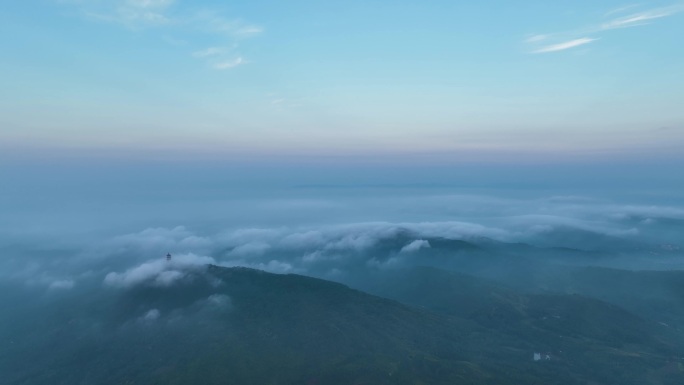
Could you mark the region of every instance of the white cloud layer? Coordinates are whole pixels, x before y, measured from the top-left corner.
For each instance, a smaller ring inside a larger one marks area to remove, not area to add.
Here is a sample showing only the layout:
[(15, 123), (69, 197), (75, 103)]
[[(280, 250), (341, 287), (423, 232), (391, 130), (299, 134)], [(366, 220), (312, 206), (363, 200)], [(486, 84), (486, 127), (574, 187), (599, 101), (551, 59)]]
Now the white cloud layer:
[(170, 262), (164, 259), (159, 259), (147, 262), (121, 273), (111, 272), (105, 276), (104, 283), (109, 286), (121, 288), (128, 288), (144, 284), (160, 287), (168, 287), (186, 277), (189, 272), (195, 271), (202, 266), (215, 263), (214, 259), (210, 257), (200, 256), (193, 254), (175, 255)]
[[(225, 230), (215, 227), (200, 231), (181, 226), (167, 228), (155, 227), (111, 238), (77, 252), (51, 253), (47, 256), (32, 258), (14, 257), (10, 251), (0, 262), (0, 279), (22, 282), (27, 286), (54, 291), (95, 284), (123, 288), (145, 285), (167, 287), (181, 283), (204, 265), (245, 266), (280, 273), (298, 273), (324, 276), (344, 273), (363, 266), (388, 267), (409, 263), (421, 263), (421, 257), (441, 252), (443, 244), (458, 246), (460, 241), (475, 243), (499, 242), (524, 243), (541, 246), (583, 247), (580, 240), (587, 236), (593, 239), (591, 248), (600, 248), (604, 239), (608, 242), (641, 242), (645, 245), (682, 245), (677, 233), (684, 225), (684, 208), (675, 206), (622, 204), (578, 195), (571, 195), (521, 199), (480, 196), (442, 195), (390, 201), (385, 204), (412, 208), (408, 215), (439, 216), (453, 219), (412, 222), (364, 222), (329, 225), (305, 225), (288, 227), (236, 228)], [(165, 258), (167, 251), (173, 255), (169, 263)]]
[[(432, 248), (429, 239), (460, 240), (477, 242), (488, 239), (503, 242), (533, 242), (561, 231), (576, 231), (625, 239), (642, 237), (642, 226), (648, 226), (648, 232), (657, 223), (656, 218), (684, 218), (684, 210), (675, 207), (620, 205), (580, 196), (558, 196), (526, 202), (506, 200), (498, 203), (492, 198), (480, 199), (481, 204), (498, 210), (499, 205), (519, 207), (489, 224), (455, 221), (413, 222), (371, 222), (296, 228), (250, 228), (222, 231), (215, 234), (199, 235), (182, 226), (169, 229), (154, 228), (116, 238), (111, 244), (119, 251), (140, 255), (154, 254), (159, 260), (149, 261), (122, 273), (110, 273), (104, 281), (110, 286), (127, 287), (143, 283), (159, 286), (173, 285), (186, 275), (186, 268), (211, 263), (227, 266), (245, 266), (280, 273), (306, 273), (323, 266), (330, 271), (365, 262), (364, 258), (377, 252), (398, 254), (387, 260), (367, 261), (373, 266), (389, 266), (398, 264), (420, 251)], [(171, 263), (166, 263), (162, 256), (168, 250), (175, 254), (177, 247), (188, 255), (174, 256)], [(457, 201), (472, 207), (475, 201), (456, 197)], [(443, 208), (446, 200), (441, 198), (433, 202)], [(392, 246), (396, 240), (402, 240), (404, 244)], [(196, 255), (210, 255), (213, 257), (200, 257)]]
[(400, 251), (400, 253), (412, 253), (424, 248), (430, 248), (430, 244), (429, 241), (425, 240), (416, 240), (412, 242), (403, 247)]

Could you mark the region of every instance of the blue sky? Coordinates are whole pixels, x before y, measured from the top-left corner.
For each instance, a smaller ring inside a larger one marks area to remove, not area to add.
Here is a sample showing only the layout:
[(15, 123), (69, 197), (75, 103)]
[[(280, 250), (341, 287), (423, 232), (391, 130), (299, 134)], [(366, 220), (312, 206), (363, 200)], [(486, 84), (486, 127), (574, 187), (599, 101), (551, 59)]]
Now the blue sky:
[(660, 1), (633, 3), (618, 1), (497, 1), (300, 1), (120, 0), (32, 0), (7, 2), (0, 9), (0, 147), (7, 153), (83, 152), (95, 157), (104, 153), (148, 154), (155, 153), (247, 158), (251, 156), (389, 156), (421, 155), (455, 159), (494, 159), (500, 161), (552, 156), (560, 158), (652, 157), (677, 156), (684, 142), (684, 48), (684, 2)]

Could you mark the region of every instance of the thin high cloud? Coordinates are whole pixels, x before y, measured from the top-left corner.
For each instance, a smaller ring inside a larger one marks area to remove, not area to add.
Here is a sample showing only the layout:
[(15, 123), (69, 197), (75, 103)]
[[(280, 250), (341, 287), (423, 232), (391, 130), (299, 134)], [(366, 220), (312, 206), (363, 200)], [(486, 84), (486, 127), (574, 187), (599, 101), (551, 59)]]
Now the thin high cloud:
[(525, 42), (528, 43), (534, 43), (541, 42), (549, 38), (548, 37), (547, 35), (537, 34), (539, 35), (533, 35), (525, 39)]
[(211, 67), (217, 70), (228, 70), (248, 63), (248, 61), (238, 53), (236, 51), (237, 46), (235, 45), (232, 47), (210, 47), (193, 52), (192, 56), (196, 58), (205, 60)]
[(112, 2), (102, 2), (87, 0), (67, 0), (65, 1), (58, 1), (59, 3), (76, 7), (79, 13), (86, 18), (91, 20), (107, 22), (118, 24), (131, 28), (136, 29), (148, 27), (157, 27), (163, 25), (170, 24), (175, 21), (175, 17), (171, 15), (171, 9), (175, 4), (177, 0), (120, 0)]
[(217, 62), (213, 64), (213, 68), (217, 69), (218, 70), (223, 70), (232, 69), (239, 66), (247, 63), (247, 62), (243, 57), (239, 56), (234, 58)]
[(244, 40), (256, 37), (264, 32), (264, 27), (236, 18), (226, 17), (219, 12), (206, 9), (192, 9), (192, 3), (187, 1), (183, 3), (179, 0), (120, 0), (105, 2), (90, 0), (55, 0), (60, 4), (74, 8), (83, 17), (88, 20), (116, 24), (135, 31), (159, 30), (165, 32), (160, 39), (172, 45), (192, 47), (201, 44), (197, 42), (198, 36), (203, 36), (207, 40), (218, 41), (219, 45), (199, 47), (190, 52), (190, 56), (202, 61), (210, 68), (218, 70), (229, 70), (250, 62), (239, 52), (239, 46)]
[(242, 41), (258, 36), (264, 32), (264, 27), (254, 24), (248, 23), (242, 20), (226, 18), (220, 14), (212, 11), (203, 10), (195, 14), (191, 19), (191, 23), (198, 26), (198, 29), (209, 34), (220, 36), (232, 42), (230, 46), (214, 47), (210, 47), (193, 53), (194, 57), (202, 59), (212, 68), (216, 70), (230, 70), (249, 63), (249, 61), (240, 53), (239, 48)]
[(203, 10), (196, 13), (192, 18), (191, 22), (195, 24), (200, 25), (203, 30), (213, 33), (226, 35), (238, 39), (243, 39), (256, 36), (264, 32), (264, 28), (261, 26), (243, 21), (244, 20), (227, 18), (216, 12)]
[(524, 43), (532, 48), (529, 52), (537, 54), (563, 51), (579, 47), (594, 42), (600, 38), (594, 36), (613, 30), (641, 26), (649, 24), (656, 20), (672, 16), (684, 11), (684, 4), (678, 4), (665, 7), (655, 8), (635, 12), (631, 12), (640, 6), (637, 4), (630, 4), (606, 12), (604, 17), (609, 19), (590, 27), (563, 33), (539, 34), (532, 35), (524, 39)]
[(169, 8), (174, 4), (175, 0), (128, 0), (120, 7), (120, 13), (122, 16), (133, 20), (138, 19), (155, 23), (161, 22), (161, 24), (170, 20), (166, 13)]
[(201, 50), (193, 52), (192, 56), (194, 57), (201, 58), (205, 58), (220, 55), (224, 53), (225, 52), (225, 48), (221, 47), (208, 47), (208, 48)]
[(534, 51), (534, 53), (544, 53), (561, 51), (581, 46), (591, 43), (599, 39), (595, 38), (580, 38), (556, 44), (549, 45)]
[(605, 16), (609, 16), (617, 14), (625, 13), (627, 11), (632, 9), (637, 8), (641, 5), (639, 4), (629, 4), (627, 5), (621, 6), (610, 10), (605, 13)]
[(684, 7), (680, 5), (681, 6), (675, 6), (653, 9), (646, 11), (635, 13), (614, 19), (601, 25), (602, 30), (608, 30), (612, 29), (633, 27), (647, 24), (654, 20), (671, 16), (682, 11)]

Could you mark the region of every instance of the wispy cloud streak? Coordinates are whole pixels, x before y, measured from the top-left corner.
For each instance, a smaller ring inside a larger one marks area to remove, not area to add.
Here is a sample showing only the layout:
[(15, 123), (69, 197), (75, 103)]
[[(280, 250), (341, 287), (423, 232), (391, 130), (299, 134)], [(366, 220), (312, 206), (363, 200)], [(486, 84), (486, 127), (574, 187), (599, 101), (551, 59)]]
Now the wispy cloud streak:
[(121, 0), (99, 1), (77, 0), (54, 0), (59, 3), (75, 7), (82, 16), (90, 20), (117, 24), (135, 30), (162, 29), (167, 32), (173, 31), (174, 35), (183, 34), (183, 40), (175, 38), (170, 42), (167, 36), (163, 40), (177, 46), (192, 45), (198, 34), (208, 36), (213, 40), (220, 39), (223, 43), (219, 42), (217, 46), (212, 46), (201, 49), (196, 48), (189, 53), (192, 57), (202, 60), (211, 68), (219, 70), (231, 69), (249, 62), (238, 50), (239, 44), (246, 39), (255, 37), (263, 33), (264, 27), (246, 22), (237, 18), (227, 18), (218, 12), (206, 9), (194, 10), (180, 7), (180, 0)]
[(237, 57), (235, 58), (215, 63), (213, 67), (216, 69), (221, 70), (225, 70), (234, 68), (247, 63), (246, 62), (242, 57)]
[(533, 35), (525, 39), (525, 42), (528, 43), (535, 43), (543, 41), (547, 39), (548, 37), (549, 36), (537, 34), (539, 35)]
[(629, 4), (627, 5), (621, 6), (617, 8), (611, 10), (605, 13), (605, 16), (609, 16), (621, 13), (624, 13), (629, 10), (636, 8), (640, 6), (639, 4)]
[(218, 47), (210, 47), (205, 49), (193, 52), (192, 56), (199, 58), (204, 58), (219, 55), (223, 53), (225, 51), (224, 48)]
[(215, 12), (207, 11), (202, 11), (196, 13), (192, 18), (192, 23), (198, 25), (202, 29), (208, 32), (225, 35), (237, 39), (250, 38), (258, 35), (264, 32), (264, 27), (254, 24), (248, 23), (238, 19), (228, 19)]
[(588, 44), (599, 39), (591, 38), (580, 38), (560, 43), (546, 46), (532, 52), (536, 53), (545, 53), (561, 51), (577, 47)]
[[(536, 47), (528, 52), (534, 53), (541, 53), (558, 52), (585, 45), (600, 39), (596, 37), (585, 37), (588, 35), (594, 35), (606, 33), (611, 30), (640, 26), (649, 24), (653, 21), (664, 18), (669, 17), (684, 11), (684, 4), (678, 4), (665, 7), (655, 8), (627, 14), (627, 12), (640, 6), (637, 4), (631, 4), (614, 9), (605, 13), (604, 18), (608, 20), (590, 27), (561, 33), (541, 34), (529, 35), (523, 41), (527, 46)], [(616, 17), (621, 13), (625, 16)]]
[(650, 21), (671, 16), (682, 11), (684, 7), (680, 6), (674, 6), (670, 7), (666, 7), (637, 13), (615, 19), (601, 25), (601, 29), (606, 30), (631, 27), (647, 24)]
[(175, 5), (175, 0), (121, 0), (119, 1), (103, 3), (77, 2), (75, 4), (80, 7), (80, 11), (88, 19), (120, 24), (130, 28), (152, 27), (174, 23), (174, 19), (169, 13), (171, 6)]

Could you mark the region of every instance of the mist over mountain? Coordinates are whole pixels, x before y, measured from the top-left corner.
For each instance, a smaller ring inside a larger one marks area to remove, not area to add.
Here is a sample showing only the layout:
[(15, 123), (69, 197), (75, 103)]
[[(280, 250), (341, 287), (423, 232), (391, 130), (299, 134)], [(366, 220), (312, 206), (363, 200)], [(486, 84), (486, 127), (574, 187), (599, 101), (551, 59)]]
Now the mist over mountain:
[(197, 186), (187, 188), (158, 175), (160, 185), (137, 193), (108, 184), (94, 185), (61, 181), (52, 196), (45, 189), (5, 190), (2, 205), (7, 214), (0, 224), (0, 304), (9, 311), (0, 313), (0, 369), (7, 384), (260, 383), (297, 384), (401, 383), (542, 384), (680, 384), (684, 376), (684, 252), (681, 239), (684, 211), (675, 194), (656, 199), (648, 192), (606, 190), (601, 196), (568, 194), (568, 189), (467, 189), (450, 186), (372, 186), (350, 183), (346, 186), (279, 185), (226, 189), (197, 176)]

